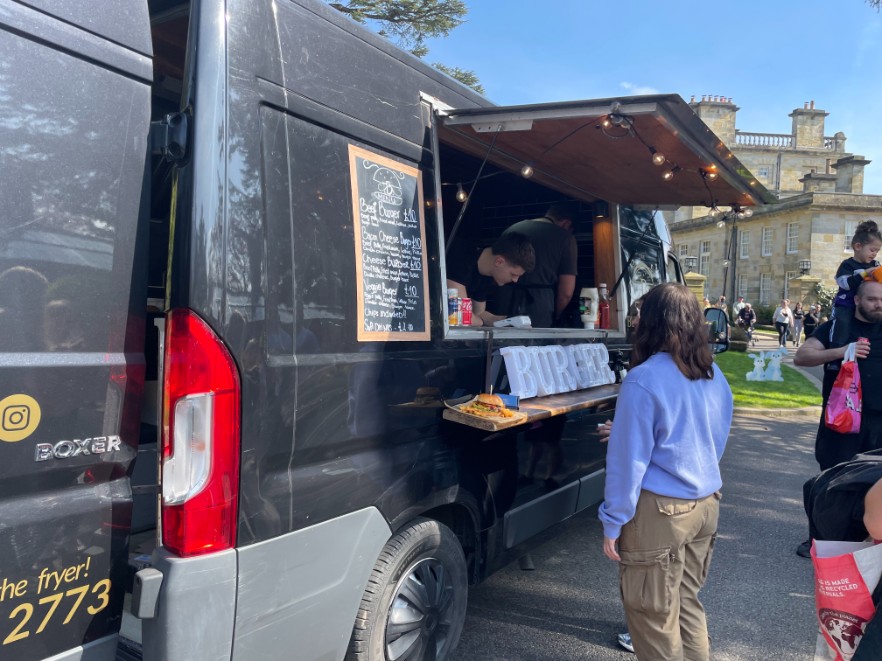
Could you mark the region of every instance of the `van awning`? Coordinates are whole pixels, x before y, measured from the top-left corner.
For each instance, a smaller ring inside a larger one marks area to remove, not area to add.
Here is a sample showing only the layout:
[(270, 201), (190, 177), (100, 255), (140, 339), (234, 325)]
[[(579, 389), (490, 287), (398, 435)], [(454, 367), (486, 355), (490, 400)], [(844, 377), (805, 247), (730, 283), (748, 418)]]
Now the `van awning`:
[[(776, 198), (746, 169), (678, 94), (645, 96), (516, 106), (439, 110), (439, 141), (513, 173), (520, 173), (525, 164), (533, 168), (533, 180), (584, 201), (603, 200), (627, 205), (694, 206), (749, 206), (774, 202)], [(653, 150), (666, 158), (662, 166), (652, 163)], [(669, 181), (662, 176), (666, 169), (674, 173)], [(718, 176), (702, 177), (701, 170)]]

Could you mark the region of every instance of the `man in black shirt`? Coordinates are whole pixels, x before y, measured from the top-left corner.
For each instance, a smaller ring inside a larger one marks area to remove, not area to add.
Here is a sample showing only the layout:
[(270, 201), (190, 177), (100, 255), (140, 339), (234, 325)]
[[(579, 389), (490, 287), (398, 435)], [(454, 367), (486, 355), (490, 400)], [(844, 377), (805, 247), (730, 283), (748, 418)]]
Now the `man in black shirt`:
[[(855, 316), (845, 343), (834, 343), (830, 337), (836, 333), (832, 329), (835, 319), (820, 325), (813, 336), (805, 341), (794, 357), (794, 365), (808, 367), (826, 364), (822, 391), (823, 403), (825, 407), (848, 344), (855, 341), (862, 388), (862, 418), (860, 434), (839, 434), (825, 427), (822, 417), (816, 441), (816, 457), (822, 470), (847, 460), (855, 454), (882, 447), (882, 284), (872, 281), (863, 281), (855, 292)], [(857, 342), (858, 338), (866, 338), (866, 342)]]
[(462, 250), (453, 250), (448, 256), (446, 265), (447, 271), (447, 289), (457, 289), (457, 296), (471, 298), (473, 304), (472, 325), (492, 325), (493, 322), (505, 317), (492, 314), (486, 310), (486, 302), (490, 293), (497, 287), (517, 282), (521, 276), (532, 271), (535, 266), (535, 255), (533, 247), (527, 237), (518, 233), (507, 233), (499, 237), (492, 246), (474, 252)]
[(523, 220), (509, 227), (504, 233), (521, 233), (528, 237), (536, 252), (536, 268), (519, 282), (516, 288), (524, 295), (524, 311), (530, 316), (533, 328), (545, 328), (552, 327), (571, 300), (575, 289), (577, 269), (577, 243), (570, 229), (574, 218), (574, 205), (558, 203), (550, 206), (542, 218)]
[[(822, 414), (816, 438), (815, 455), (822, 471), (848, 460), (857, 453), (882, 448), (882, 284), (872, 281), (862, 281), (855, 293), (855, 313), (843, 342), (833, 340), (840, 335), (835, 330), (836, 319), (821, 324), (813, 336), (807, 339), (794, 356), (794, 365), (808, 367), (825, 364), (822, 392)], [(855, 349), (862, 386), (861, 428), (858, 434), (840, 434), (826, 427), (824, 420), (824, 411), (848, 344), (856, 343)], [(797, 547), (797, 554), (809, 558), (811, 539)]]

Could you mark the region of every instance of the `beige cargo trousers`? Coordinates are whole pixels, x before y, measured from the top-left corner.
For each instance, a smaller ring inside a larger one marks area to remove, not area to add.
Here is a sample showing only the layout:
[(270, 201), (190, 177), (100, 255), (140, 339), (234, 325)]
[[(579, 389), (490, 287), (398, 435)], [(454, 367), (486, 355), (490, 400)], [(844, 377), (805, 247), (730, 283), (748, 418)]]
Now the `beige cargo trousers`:
[(662, 496), (643, 490), (639, 497), (634, 518), (623, 527), (619, 540), (620, 563), (619, 568), (621, 594), (629, 630), (639, 661), (709, 661), (710, 653), (705, 611), (697, 595), (707, 577), (718, 525), (720, 492), (698, 500), (688, 500)]

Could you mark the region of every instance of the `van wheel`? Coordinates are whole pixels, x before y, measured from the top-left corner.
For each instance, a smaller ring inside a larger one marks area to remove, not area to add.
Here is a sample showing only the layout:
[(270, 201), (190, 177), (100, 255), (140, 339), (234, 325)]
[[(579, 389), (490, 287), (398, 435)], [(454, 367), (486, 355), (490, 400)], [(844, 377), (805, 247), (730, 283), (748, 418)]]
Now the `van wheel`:
[(362, 598), (346, 661), (441, 661), (447, 659), (459, 641), (465, 617), (467, 600), (467, 572), (465, 558), (459, 541), (449, 528), (434, 520), (418, 519), (393, 536), (380, 554)]

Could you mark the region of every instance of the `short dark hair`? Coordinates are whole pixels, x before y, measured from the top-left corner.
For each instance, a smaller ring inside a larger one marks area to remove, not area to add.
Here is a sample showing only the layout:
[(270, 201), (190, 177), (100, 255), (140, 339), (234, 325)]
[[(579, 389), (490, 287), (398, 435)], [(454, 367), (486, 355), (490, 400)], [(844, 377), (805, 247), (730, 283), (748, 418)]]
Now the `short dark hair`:
[(525, 272), (532, 272), (535, 267), (535, 251), (529, 239), (526, 235), (516, 232), (509, 232), (501, 235), (492, 245), (491, 250), (492, 254), (501, 256), (514, 265), (522, 267)]
[(566, 220), (575, 221), (577, 212), (575, 203), (569, 202), (558, 202), (549, 206), (549, 207), (545, 214), (545, 217), (558, 222)]
[(860, 282), (855, 290), (854, 296), (862, 296), (862, 291), (868, 283), (872, 283), (879, 284), (874, 278), (869, 280), (863, 280)]

